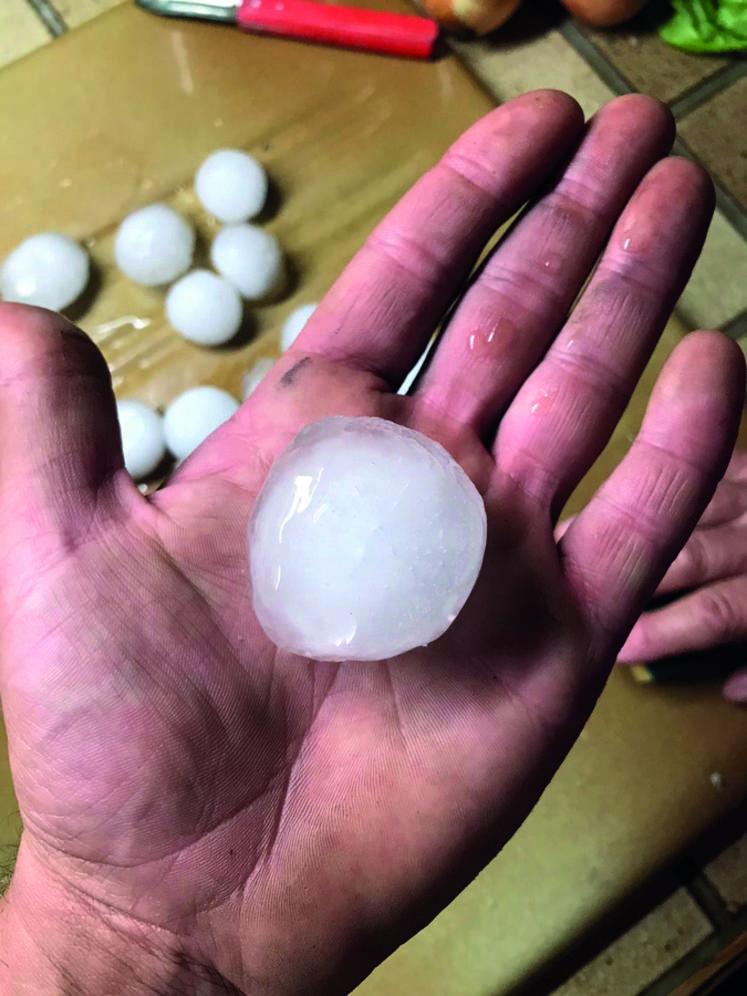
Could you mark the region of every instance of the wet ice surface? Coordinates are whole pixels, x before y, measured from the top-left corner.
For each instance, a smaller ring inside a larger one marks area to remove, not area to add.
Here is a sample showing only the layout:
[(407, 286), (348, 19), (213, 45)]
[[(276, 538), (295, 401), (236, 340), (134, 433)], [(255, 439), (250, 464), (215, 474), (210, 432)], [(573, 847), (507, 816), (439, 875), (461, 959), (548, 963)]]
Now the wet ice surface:
[(332, 660), (381, 660), (432, 642), (448, 628), (462, 608), (478, 576), (486, 544), (486, 517), (482, 498), (461, 468), (441, 446), (420, 434), (379, 418), (330, 417), (305, 428), (274, 464), (259, 497), (249, 529), (249, 550), (254, 609), (266, 633), (279, 647), (313, 658)]

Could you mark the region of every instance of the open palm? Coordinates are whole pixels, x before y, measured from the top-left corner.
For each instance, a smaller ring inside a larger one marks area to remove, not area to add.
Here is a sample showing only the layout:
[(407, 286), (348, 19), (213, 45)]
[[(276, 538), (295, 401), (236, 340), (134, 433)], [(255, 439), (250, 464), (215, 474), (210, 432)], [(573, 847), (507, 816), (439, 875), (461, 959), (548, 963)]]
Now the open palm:
[[(625, 98), (608, 105), (585, 128), (578, 107), (561, 93), (543, 92), (517, 99), (476, 124), (380, 225), (315, 313), (300, 338), (241, 410), (182, 465), (168, 485), (145, 499), (124, 472), (107, 366), (86, 337), (47, 312), (6, 305), (0, 311), (2, 453), (2, 688), (15, 783), (25, 827), (15, 888), (22, 902), (23, 881), (53, 878), (103, 920), (171, 952), (181, 972), (202, 972), (204, 990), (294, 994), (344, 992), (427, 920), (497, 852), (528, 812), (579, 731), (636, 616), (702, 512), (729, 458), (743, 393), (742, 354), (716, 333), (697, 333), (682, 342), (659, 381), (641, 433), (624, 462), (556, 546), (552, 528), (567, 497), (608, 440), (699, 251), (713, 205), (709, 182), (695, 166), (665, 156), (672, 138), (669, 114), (648, 98)], [(472, 475), (489, 509), (488, 551), (480, 581), (454, 627), (431, 647), (382, 663), (322, 664), (277, 651), (251, 615), (245, 543), (247, 519), (271, 462), (306, 423), (329, 414), (376, 415), (419, 429), (442, 442)], [(393, 393), (448, 310), (450, 318), (427, 370), (411, 397)], [(450, 308), (494, 231), (530, 198), (538, 198)], [(568, 314), (605, 244), (605, 252), (579, 305)]]

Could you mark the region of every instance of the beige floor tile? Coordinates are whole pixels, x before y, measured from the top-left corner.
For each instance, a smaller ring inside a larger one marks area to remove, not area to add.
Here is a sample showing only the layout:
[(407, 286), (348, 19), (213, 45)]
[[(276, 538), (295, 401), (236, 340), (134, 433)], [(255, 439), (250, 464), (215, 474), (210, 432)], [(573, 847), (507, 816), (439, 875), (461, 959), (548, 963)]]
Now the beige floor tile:
[(679, 122), (679, 131), (682, 138), (691, 150), (706, 166), (737, 203), (747, 210), (747, 76), (743, 76), (726, 89), (703, 104)]
[(547, 33), (537, 33), (527, 37), (522, 32), (499, 32), (489, 38), (468, 42), (453, 42), (459, 56), (478, 80), (499, 103), (530, 90), (547, 87), (564, 90), (576, 98), (588, 116), (612, 97), (612, 93), (580, 55), (565, 40), (557, 31), (551, 30)]
[(712, 222), (703, 252), (676, 309), (683, 321), (692, 328), (699, 327), (720, 327), (730, 320), (747, 307), (747, 244), (724, 217), (717, 213)]
[(688, 893), (682, 888), (638, 923), (556, 991), (555, 996), (636, 996), (711, 933), (712, 929), (710, 923)]
[(652, 25), (648, 12), (644, 11), (640, 16), (616, 29), (600, 30), (582, 28), (585, 35), (629, 83), (633, 89), (652, 95), (666, 102), (671, 102), (729, 64), (729, 58), (688, 54), (666, 44), (658, 35)]
[(41, 21), (31, 8), (27, 5), (26, 0), (1, 0), (0, 5), (0, 68), (50, 41), (51, 37)]
[(126, 1), (124, 0), (55, 0), (55, 7), (69, 28), (73, 28)]
[[(747, 834), (724, 851), (705, 868), (705, 873), (731, 911), (736, 912), (740, 909), (747, 906)], [(747, 354), (747, 336), (740, 343)]]

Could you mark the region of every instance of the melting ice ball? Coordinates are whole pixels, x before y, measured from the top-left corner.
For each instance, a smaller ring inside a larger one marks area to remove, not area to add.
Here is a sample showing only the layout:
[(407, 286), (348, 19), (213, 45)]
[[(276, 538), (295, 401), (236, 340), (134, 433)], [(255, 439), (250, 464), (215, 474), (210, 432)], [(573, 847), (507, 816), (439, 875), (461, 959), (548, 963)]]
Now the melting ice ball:
[(189, 269), (193, 256), (195, 244), (195, 233), (189, 222), (167, 204), (155, 203), (138, 210), (126, 217), (119, 227), (115, 239), (115, 256), (117, 265), (123, 273), (133, 281), (146, 286), (157, 286), (170, 283)]
[(434, 641), (449, 627), (461, 610), (477, 579), (486, 546), (486, 516), (482, 498), (463, 470), (441, 446), (417, 432), (377, 418), (328, 417), (305, 428), (275, 462), (260, 493), (249, 528), (249, 552), (254, 609), (265, 632), (277, 646), (311, 658), (331, 660), (382, 660)]
[(246, 223), (224, 227), (214, 239), (211, 249), (211, 261), (216, 270), (237, 289), (245, 299), (257, 300), (274, 295), (282, 286), (286, 277), (285, 258), (280, 244), (274, 235), (254, 225)]
[(166, 297), (166, 313), (172, 327), (185, 338), (201, 345), (214, 346), (226, 343), (235, 336), (241, 324), (243, 312), (242, 302), (236, 289), (224, 279), (207, 270), (198, 269), (189, 273), (172, 285)]
[(197, 196), (204, 207), (222, 222), (230, 224), (243, 222), (257, 215), (263, 208), (267, 197), (268, 181), (264, 168), (254, 157), (242, 151), (234, 149), (220, 149), (209, 155), (201, 165), (196, 175), (195, 185)]
[(185, 459), (214, 431), (238, 410), (239, 404), (228, 392), (211, 385), (203, 385), (186, 390), (170, 403), (164, 415), (164, 431), (167, 448), (179, 460)]
[(0, 271), (0, 290), (5, 301), (35, 305), (57, 311), (64, 309), (76, 300), (86, 287), (89, 277), (89, 259), (87, 253), (77, 242), (62, 234), (51, 232), (35, 234), (24, 240), (7, 258)]

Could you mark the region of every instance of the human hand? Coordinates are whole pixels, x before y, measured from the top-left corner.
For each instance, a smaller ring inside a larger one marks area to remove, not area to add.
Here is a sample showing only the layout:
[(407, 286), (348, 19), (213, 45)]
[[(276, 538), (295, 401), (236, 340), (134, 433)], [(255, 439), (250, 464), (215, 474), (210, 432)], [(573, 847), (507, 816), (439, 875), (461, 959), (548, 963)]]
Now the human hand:
[[(503, 845), (530, 810), (584, 723), (627, 633), (708, 502), (729, 458), (744, 392), (743, 360), (734, 343), (716, 333), (697, 332), (680, 343), (657, 383), (641, 432), (624, 461), (556, 545), (552, 530), (557, 514), (612, 432), (696, 258), (712, 211), (712, 188), (698, 167), (677, 159), (653, 165), (671, 146), (670, 114), (647, 97), (625, 97), (603, 108), (585, 130), (577, 104), (562, 94), (541, 91), (512, 101), (478, 122), (402, 200), (340, 277), (292, 348), (242, 408), (181, 466), (167, 486), (145, 499), (124, 471), (108, 368), (88, 339), (55, 315), (12, 305), (0, 307), (2, 693), (15, 785), (25, 830), (1, 925), (5, 984), (24, 991), (159, 992), (240, 992), (270, 996), (345, 992), (448, 902)], [(477, 483), (489, 511), (488, 552), (476, 589), (451, 630), (429, 647), (383, 663), (320, 664), (281, 652), (268, 641), (250, 611), (244, 538), (252, 505), (272, 462), (305, 423), (333, 414), (381, 416), (426, 432), (448, 447)], [(447, 310), (487, 240), (544, 183), (547, 187), (463, 294), (418, 389), (408, 398), (393, 393)], [(606, 250), (579, 305), (566, 316), (608, 239)]]
[[(678, 597), (664, 606), (644, 612), (634, 627), (619, 655), (619, 660), (624, 663), (655, 660), (667, 656), (704, 650), (744, 641), (747, 649), (747, 450), (737, 450), (714, 497), (687, 543), (673, 563), (657, 590), (656, 595), (667, 596), (679, 593)], [(732, 674), (724, 686), (724, 693), (731, 701), (747, 703), (747, 667)]]

